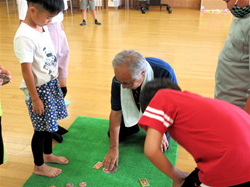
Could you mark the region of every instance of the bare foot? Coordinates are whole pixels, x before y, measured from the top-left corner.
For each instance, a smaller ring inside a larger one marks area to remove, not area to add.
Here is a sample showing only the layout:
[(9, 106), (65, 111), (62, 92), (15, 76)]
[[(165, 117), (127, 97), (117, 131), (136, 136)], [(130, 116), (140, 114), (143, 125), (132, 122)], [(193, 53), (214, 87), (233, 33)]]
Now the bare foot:
[(40, 166), (36, 166), (35, 164), (34, 169), (34, 174), (39, 175), (50, 177), (55, 177), (59, 175), (62, 171), (62, 170), (57, 168), (51, 167), (45, 164), (44, 164)]
[(53, 153), (51, 154), (44, 154), (44, 162), (48, 162), (62, 164), (68, 164), (69, 161), (64, 157), (62, 156), (57, 156), (53, 155)]

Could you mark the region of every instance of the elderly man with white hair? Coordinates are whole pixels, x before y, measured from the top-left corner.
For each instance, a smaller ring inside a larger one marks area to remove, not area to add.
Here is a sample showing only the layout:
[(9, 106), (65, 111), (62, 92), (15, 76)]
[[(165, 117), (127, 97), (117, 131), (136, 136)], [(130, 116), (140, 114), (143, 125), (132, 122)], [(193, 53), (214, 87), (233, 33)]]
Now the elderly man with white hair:
[[(112, 169), (116, 164), (118, 167), (119, 142), (123, 140), (127, 137), (140, 131), (139, 127), (137, 123), (141, 115), (139, 98), (141, 90), (145, 83), (151, 80), (159, 78), (168, 78), (177, 84), (176, 77), (174, 71), (170, 65), (166, 62), (158, 58), (150, 57), (145, 58), (143, 55), (136, 51), (132, 50), (124, 50), (115, 56), (112, 63), (115, 75), (112, 81), (111, 100), (111, 111), (110, 116), (108, 136), (110, 137), (110, 148), (103, 161), (104, 167), (106, 169)], [(162, 136), (162, 150), (165, 151), (168, 149), (170, 136), (167, 133)]]

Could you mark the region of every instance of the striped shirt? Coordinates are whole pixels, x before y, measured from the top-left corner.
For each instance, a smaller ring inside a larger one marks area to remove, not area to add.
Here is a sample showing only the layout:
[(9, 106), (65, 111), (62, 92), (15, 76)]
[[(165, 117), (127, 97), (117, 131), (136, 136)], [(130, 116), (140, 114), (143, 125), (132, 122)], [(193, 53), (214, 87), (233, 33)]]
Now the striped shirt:
[(250, 122), (250, 116), (243, 110), (227, 102), (221, 100), (202, 97), (192, 93), (184, 91), (185, 92), (167, 89), (161, 89), (151, 101), (138, 123), (145, 131), (149, 126), (157, 130), (163, 134), (168, 131), (171, 137), (187, 150), (194, 158), (200, 171), (199, 176), (201, 182), (207, 185), (215, 187), (230, 186), (250, 181)]

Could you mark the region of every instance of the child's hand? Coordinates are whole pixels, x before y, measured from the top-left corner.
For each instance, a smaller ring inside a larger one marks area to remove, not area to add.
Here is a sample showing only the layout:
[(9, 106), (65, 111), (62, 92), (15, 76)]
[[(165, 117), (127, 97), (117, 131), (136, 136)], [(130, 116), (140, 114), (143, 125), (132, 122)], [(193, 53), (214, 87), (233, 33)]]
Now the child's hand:
[(44, 105), (41, 99), (39, 98), (35, 100), (32, 100), (33, 110), (34, 113), (37, 114), (42, 115), (43, 114), (44, 116)]
[(161, 146), (161, 150), (164, 152), (167, 151), (168, 146), (169, 148), (169, 143), (167, 139), (166, 134), (163, 134)]
[[(12, 79), (10, 71), (6, 70), (4, 70), (4, 68), (1, 64), (0, 66), (0, 74), (2, 74), (7, 75), (9, 79), (9, 83), (13, 82), (12, 81)], [(2, 81), (4, 80), (0, 79), (2, 80), (0, 83), (1, 86), (3, 82)]]
[(0, 79), (0, 89), (2, 87), (3, 79)]

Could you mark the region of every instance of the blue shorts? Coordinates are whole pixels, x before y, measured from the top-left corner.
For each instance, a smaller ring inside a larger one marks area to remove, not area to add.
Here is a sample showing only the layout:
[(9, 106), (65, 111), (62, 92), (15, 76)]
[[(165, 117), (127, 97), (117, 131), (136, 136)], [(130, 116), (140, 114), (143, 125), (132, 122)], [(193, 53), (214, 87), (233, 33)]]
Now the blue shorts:
[(54, 79), (47, 83), (40, 86), (36, 87), (39, 97), (43, 102), (45, 111), (43, 115), (35, 114), (33, 111), (32, 101), (30, 95), (29, 96), (25, 101), (29, 111), (30, 118), (32, 122), (35, 131), (43, 131), (54, 132), (58, 131), (58, 125), (57, 120), (63, 119), (67, 117), (68, 115), (63, 96), (58, 80), (59, 79)]

